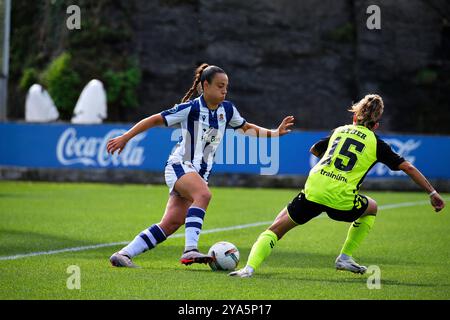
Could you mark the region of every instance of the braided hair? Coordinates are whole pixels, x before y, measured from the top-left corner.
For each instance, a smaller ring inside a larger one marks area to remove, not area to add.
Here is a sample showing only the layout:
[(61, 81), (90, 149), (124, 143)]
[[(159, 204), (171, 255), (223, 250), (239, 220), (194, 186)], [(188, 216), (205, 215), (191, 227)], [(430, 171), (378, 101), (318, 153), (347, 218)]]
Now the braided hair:
[(196, 69), (193, 83), (190, 89), (186, 93), (184, 97), (182, 98), (181, 103), (187, 102), (192, 96), (196, 90), (200, 95), (203, 91), (203, 84), (205, 80), (209, 83), (211, 83), (216, 73), (222, 73), (226, 74), (224, 70), (216, 66), (210, 65), (203, 63)]

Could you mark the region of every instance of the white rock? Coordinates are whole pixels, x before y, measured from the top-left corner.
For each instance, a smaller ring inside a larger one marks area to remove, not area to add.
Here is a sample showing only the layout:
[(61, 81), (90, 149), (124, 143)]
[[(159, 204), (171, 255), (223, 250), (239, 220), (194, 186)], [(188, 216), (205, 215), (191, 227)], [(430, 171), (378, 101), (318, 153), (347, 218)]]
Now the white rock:
[(96, 79), (93, 79), (85, 86), (78, 100), (74, 110), (74, 114), (71, 121), (72, 123), (83, 124), (95, 124), (102, 123), (107, 116), (107, 102), (106, 93), (102, 82)]
[(48, 93), (41, 85), (37, 84), (33, 84), (29, 89), (26, 97), (25, 110), (25, 120), (28, 122), (48, 122), (53, 121), (58, 119), (59, 115), (58, 111), (52, 99)]

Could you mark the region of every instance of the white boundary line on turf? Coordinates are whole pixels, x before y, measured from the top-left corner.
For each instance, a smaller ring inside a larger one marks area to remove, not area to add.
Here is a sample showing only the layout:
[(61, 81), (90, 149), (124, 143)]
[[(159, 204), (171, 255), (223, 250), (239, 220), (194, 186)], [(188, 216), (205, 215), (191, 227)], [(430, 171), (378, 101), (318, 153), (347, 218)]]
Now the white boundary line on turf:
[[(102, 244), (94, 245), (78, 247), (68, 248), (56, 250), (37, 252), (28, 253), (9, 256), (0, 256), (0, 261), (5, 260), (13, 260), (30, 257), (45, 255), (50, 255), (68, 252), (74, 252), (113, 246), (120, 245), (125, 245), (129, 243), (129, 241), (122, 242), (106, 243)], [(270, 224), (273, 221), (266, 221), (262, 222), (259, 222), (241, 225), (232, 226), (228, 227), (218, 228), (207, 230), (203, 230), (202, 234), (214, 233), (224, 231), (243, 229)], [(419, 201), (415, 202), (406, 202), (402, 203), (382, 205), (377, 208), (380, 210), (393, 209), (397, 208), (428, 204), (431, 203), (428, 201)], [(180, 233), (168, 237), (171, 238), (177, 238), (182, 237), (185, 235)]]
[[(0, 260), (13, 260), (30, 257), (44, 255), (49, 255), (68, 252), (74, 252), (113, 246), (120, 245), (126, 245), (131, 241), (125, 241), (123, 242), (106, 243), (102, 244), (94, 245), (78, 247), (68, 248), (56, 250), (37, 252), (23, 254), (19, 254), (11, 256), (0, 256)], [(273, 221), (266, 221), (264, 222), (260, 222), (234, 226), (207, 230), (203, 230), (202, 234), (214, 233), (224, 231), (243, 229), (257, 226), (266, 225), (270, 224)], [(168, 237), (169, 238), (177, 238), (184, 237), (184, 234), (179, 233)]]

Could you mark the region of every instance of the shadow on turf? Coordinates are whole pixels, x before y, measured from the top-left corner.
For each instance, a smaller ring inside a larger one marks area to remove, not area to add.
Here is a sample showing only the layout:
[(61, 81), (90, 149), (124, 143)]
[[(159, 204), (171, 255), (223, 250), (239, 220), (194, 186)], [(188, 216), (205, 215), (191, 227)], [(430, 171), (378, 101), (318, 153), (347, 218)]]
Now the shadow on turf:
[(67, 248), (94, 245), (98, 243), (96, 243), (80, 240), (76, 240), (65, 237), (29, 231), (22, 231), (1, 229), (0, 233), (2, 241), (0, 241), (0, 256), (4, 256), (30, 253), (64, 249)]
[[(264, 272), (256, 275), (251, 279), (269, 280), (273, 280), (277, 281), (282, 280), (292, 281), (311, 282), (311, 283), (318, 282), (332, 284), (356, 283), (361, 284), (361, 283), (366, 284), (368, 277), (367, 275), (362, 275), (352, 274), (348, 272), (340, 271), (339, 272), (330, 267), (328, 273), (330, 278), (323, 279), (325, 278), (303, 277), (301, 270), (296, 274), (287, 275), (286, 273), (276, 272)], [(381, 286), (395, 286), (418, 287), (436, 287), (436, 283), (415, 283), (395, 281), (396, 280), (381, 279)], [(190, 272), (201, 273), (209, 273), (212, 271), (208, 269), (185, 269)], [(218, 275), (228, 276), (229, 271), (218, 271)], [(450, 285), (444, 284), (440, 284), (441, 287), (450, 287)], [(341, 276), (350, 277), (354, 278), (341, 278)], [(242, 281), (248, 281), (247, 279)]]
[[(288, 268), (305, 268), (307, 269), (316, 268), (320, 269), (329, 267), (334, 269), (334, 262), (338, 252), (335, 255), (301, 251), (295, 252), (289, 252), (281, 250), (274, 250), (271, 255), (265, 263), (272, 265)], [(161, 258), (172, 260), (176, 263), (183, 252), (183, 245), (169, 245), (165, 243), (158, 247), (139, 256), (135, 261), (138, 265), (140, 263), (145, 265), (149, 260)], [(387, 257), (368, 256), (367, 258), (360, 258), (356, 257), (357, 261), (366, 266), (373, 265), (413, 266), (422, 265), (426, 264), (415, 261), (407, 260), (401, 260), (396, 257), (391, 259)], [(108, 256), (123, 247), (121, 246), (113, 246), (96, 249), (98, 254), (94, 254), (91, 250), (76, 253), (78, 256), (93, 259), (100, 257), (106, 257), (104, 252), (106, 251)], [(249, 254), (251, 248), (242, 248), (240, 251), (241, 255), (240, 262), (240, 266), (244, 265)], [(207, 252), (208, 248), (200, 247), (200, 252)], [(282, 266), (278, 263), (282, 260)]]
[[(363, 275), (351, 274), (350, 272), (340, 271), (339, 272), (334, 269), (334, 262), (335, 256), (328, 254), (322, 254), (307, 252), (300, 252), (296, 253), (279, 251), (273, 253), (265, 263), (274, 267), (287, 268), (298, 268), (298, 272), (293, 274), (288, 274), (280, 272), (265, 272), (261, 277), (265, 279), (318, 282), (339, 283), (365, 283), (369, 275)], [(386, 257), (376, 257), (372, 256), (366, 261), (372, 263), (362, 263), (366, 265), (375, 264), (380, 266), (387, 265), (407, 266), (410, 265), (420, 265), (415, 261), (400, 261), (397, 259), (390, 259)], [(302, 274), (302, 269), (315, 269), (323, 269), (329, 268), (329, 276), (335, 275), (340, 278), (332, 279), (328, 278), (324, 279), (310, 278), (305, 278)], [(435, 287), (436, 284), (401, 282), (396, 280), (382, 279), (382, 285), (392, 286), (423, 287)], [(247, 257), (250, 249), (246, 248), (241, 251), (241, 261), (238, 267), (244, 267), (246, 260), (242, 260), (242, 256)], [(189, 266), (186, 270), (192, 272), (210, 272), (210, 269), (189, 269)], [(226, 275), (228, 272), (222, 271), (218, 273)], [(342, 278), (342, 276), (349, 277), (355, 278)], [(278, 261), (282, 261), (281, 265)], [(441, 285), (449, 287), (449, 285)]]
[(0, 200), (1, 198), (6, 199), (10, 198), (13, 199), (32, 199), (30, 198), (38, 199), (42, 199), (43, 197), (48, 198), (52, 197), (50, 196), (44, 196), (41, 194), (22, 193), (6, 193), (2, 192), (1, 194), (0, 192)]
[[(265, 279), (312, 282), (335, 283), (365, 283), (367, 280), (367, 275), (354, 275), (350, 273), (341, 271), (337, 273), (334, 269), (334, 256), (330, 254), (321, 254), (309, 252), (302, 252), (294, 253), (279, 250), (281, 251), (272, 253), (271, 257), (266, 263), (274, 267), (287, 268), (298, 268), (298, 272), (288, 274), (281, 272), (264, 272), (259, 275), (255, 275), (254, 279)], [(13, 230), (0, 230), (0, 234), (9, 238), (13, 238), (24, 239), (25, 235), (28, 243), (32, 243), (38, 247), (34, 250), (30, 249), (30, 245), (26, 243), (22, 245), (8, 246), (8, 251), (15, 252), (11, 254), (25, 253), (36, 251), (56, 250), (68, 247), (94, 245), (98, 243), (69, 239), (65, 237), (36, 233), (37, 232), (25, 232)], [(181, 255), (183, 245), (166, 245), (152, 252), (145, 253), (137, 259), (136, 263), (143, 266), (140, 270), (151, 269), (148, 265), (150, 259), (166, 259), (173, 260), (173, 264), (166, 268), (173, 271), (175, 266), (180, 272), (211, 273), (209, 266), (196, 264), (191, 266), (184, 266), (178, 263), (179, 254)], [(78, 252), (74, 252), (79, 258), (98, 259), (104, 260), (105, 265), (109, 265), (108, 257), (122, 246), (112, 246)], [(313, 269), (315, 268), (320, 269), (329, 268), (329, 276), (335, 278), (313, 278), (304, 276), (301, 269)], [(387, 286), (428, 287), (436, 287), (435, 283), (431, 284), (402, 282), (393, 280), (385, 279), (380, 283)], [(379, 265), (387, 264), (392, 265), (417, 265), (417, 263), (409, 261), (405, 262), (384, 257), (380, 258), (371, 256), (369, 260), (375, 262)], [(244, 267), (250, 248), (243, 248), (241, 251), (241, 260), (239, 267)], [(228, 271), (220, 271), (216, 274), (227, 277)], [(449, 287), (450, 285), (440, 285)], [(281, 259), (282, 264), (278, 263)], [(1, 255), (9, 255), (4, 253)]]
[[(316, 278), (309, 278), (298, 276), (286, 276), (286, 274), (280, 273), (265, 273), (261, 276), (265, 279), (282, 280), (295, 281), (314, 282), (333, 283), (337, 283), (341, 284), (346, 283), (367, 283), (368, 275), (361, 275), (353, 274), (346, 272), (342, 271), (338, 272), (330, 268), (330, 277), (334, 274), (336, 274), (336, 278), (331, 279), (329, 278), (324, 279)], [(385, 279), (381, 278), (381, 286), (395, 286), (418, 287), (436, 287), (436, 283), (418, 283), (404, 282), (393, 280)], [(355, 277), (353, 278), (337, 278), (344, 275), (347, 277)], [(438, 285), (445, 287), (450, 287), (450, 285)]]
[[(328, 254), (312, 252), (308, 252), (299, 250), (296, 252), (291, 252), (275, 249), (271, 254), (266, 263), (274, 264), (273, 263), (277, 264), (277, 261), (283, 261), (283, 267), (308, 268), (325, 268), (329, 266), (334, 267), (334, 262), (339, 252), (338, 250), (333, 254)], [(363, 265), (396, 265), (403, 266), (426, 265), (425, 263), (420, 263), (416, 261), (406, 260), (402, 260), (397, 257), (390, 258), (385, 256), (381, 257), (374, 256), (360, 257), (356, 256), (355, 260)], [(241, 263), (246, 261), (250, 251), (250, 248), (243, 248), (241, 251)]]

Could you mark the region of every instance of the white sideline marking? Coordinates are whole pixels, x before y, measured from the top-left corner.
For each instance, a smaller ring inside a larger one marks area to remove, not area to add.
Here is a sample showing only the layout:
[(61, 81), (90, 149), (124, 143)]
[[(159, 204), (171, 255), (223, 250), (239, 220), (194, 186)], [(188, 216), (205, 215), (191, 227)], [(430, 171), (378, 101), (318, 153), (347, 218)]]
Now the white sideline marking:
[[(122, 242), (106, 243), (102, 244), (94, 245), (78, 247), (68, 248), (56, 250), (37, 252), (28, 253), (24, 254), (20, 254), (9, 256), (0, 256), (0, 261), (5, 260), (13, 260), (30, 257), (44, 255), (49, 255), (68, 252), (74, 252), (113, 246), (120, 245), (125, 245), (129, 243), (129, 241)], [(271, 224), (273, 220), (267, 221), (227, 227), (211, 229), (202, 231), (202, 234), (215, 233), (217, 232), (233, 230), (249, 228), (258, 226)], [(418, 201), (416, 202), (407, 202), (394, 204), (390, 204), (379, 206), (377, 210), (393, 209), (403, 207), (409, 207), (411, 206), (429, 204), (429, 201)], [(184, 237), (184, 234), (179, 233), (168, 237), (171, 238), (175, 238)]]
[[(3, 260), (13, 260), (30, 257), (44, 255), (49, 255), (67, 252), (74, 252), (113, 246), (120, 245), (126, 245), (131, 241), (125, 241), (123, 242), (106, 243), (102, 244), (94, 245), (78, 247), (68, 248), (56, 250), (37, 252), (30, 253), (24, 254), (19, 254), (11, 256), (6, 256), (0, 257), (0, 261)], [(202, 231), (202, 234), (214, 233), (224, 231), (234, 230), (241, 229), (270, 224), (273, 221), (268, 221), (264, 222), (260, 222), (242, 225), (206, 230)], [(184, 234), (179, 233), (168, 237), (169, 238), (175, 238), (184, 237)]]

